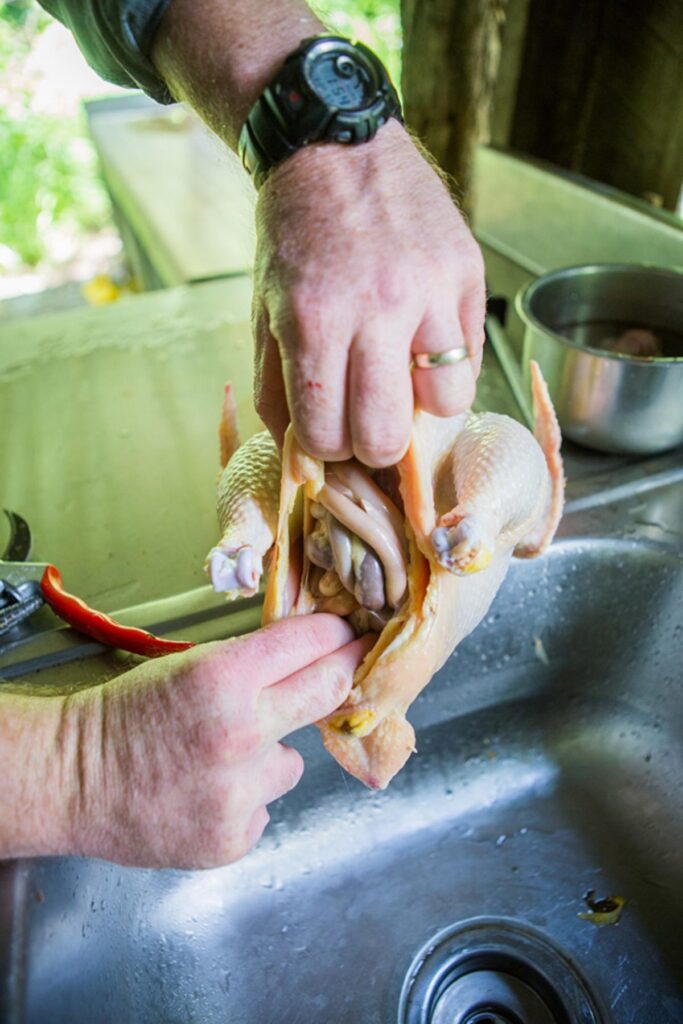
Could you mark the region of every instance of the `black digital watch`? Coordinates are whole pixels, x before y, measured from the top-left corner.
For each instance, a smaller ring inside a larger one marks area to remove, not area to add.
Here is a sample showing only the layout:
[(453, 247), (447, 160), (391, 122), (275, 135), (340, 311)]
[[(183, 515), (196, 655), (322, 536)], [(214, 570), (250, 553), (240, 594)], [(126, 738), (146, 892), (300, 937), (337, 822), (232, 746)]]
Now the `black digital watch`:
[(403, 122), (397, 93), (383, 64), (368, 47), (339, 36), (322, 35), (307, 39), (285, 60), (284, 64), (253, 106), (240, 134), (239, 153), (245, 167), (252, 176), (257, 187), (261, 186), (272, 168), (304, 146), (318, 142), (356, 144), (369, 141), (391, 116)]

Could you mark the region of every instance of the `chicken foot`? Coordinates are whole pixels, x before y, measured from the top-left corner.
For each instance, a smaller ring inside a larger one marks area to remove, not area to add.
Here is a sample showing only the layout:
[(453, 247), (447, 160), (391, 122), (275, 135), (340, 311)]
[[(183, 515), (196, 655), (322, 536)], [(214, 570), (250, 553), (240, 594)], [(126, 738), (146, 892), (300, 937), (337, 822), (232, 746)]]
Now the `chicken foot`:
[(220, 541), (207, 555), (207, 566), (212, 583), (216, 592), (225, 592), (229, 599), (253, 596), (258, 590), (266, 556), (273, 545), (277, 528), (281, 463), (279, 452), (270, 434), (264, 431), (252, 436), (240, 446), (232, 389), (227, 385), (219, 432), (223, 470), (218, 481), (217, 504), (219, 524), (222, 534)]

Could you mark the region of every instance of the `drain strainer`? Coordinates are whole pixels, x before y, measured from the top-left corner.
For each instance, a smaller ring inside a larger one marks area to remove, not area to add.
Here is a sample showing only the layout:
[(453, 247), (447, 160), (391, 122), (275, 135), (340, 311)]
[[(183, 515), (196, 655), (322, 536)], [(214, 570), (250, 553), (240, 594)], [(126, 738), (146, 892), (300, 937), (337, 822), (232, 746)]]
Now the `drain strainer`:
[(404, 982), (399, 1007), (399, 1024), (601, 1024), (601, 1015), (583, 980), (562, 952), (541, 935), (515, 921), (477, 917), (439, 933), (419, 951)]

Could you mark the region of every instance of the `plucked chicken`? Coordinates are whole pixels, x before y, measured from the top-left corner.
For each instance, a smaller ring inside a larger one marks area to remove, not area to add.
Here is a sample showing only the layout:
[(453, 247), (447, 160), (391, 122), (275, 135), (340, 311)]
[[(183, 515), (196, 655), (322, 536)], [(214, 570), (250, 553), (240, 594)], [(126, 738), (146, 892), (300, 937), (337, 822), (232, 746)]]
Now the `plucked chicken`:
[(552, 539), (562, 512), (564, 486), (558, 425), (540, 370), (532, 363), (535, 428), (533, 435), (514, 419), (493, 413), (466, 413), (445, 420), (417, 410), (408, 452), (394, 468), (372, 471), (354, 460), (326, 464), (304, 452), (289, 428), (281, 455), (268, 433), (256, 434), (239, 447), (231, 391), (227, 387), (221, 430), (223, 471), (218, 482), (218, 512), (222, 538), (206, 560), (214, 587), (231, 598), (256, 594), (266, 563), (268, 570), (262, 622), (322, 610), (346, 616), (359, 634), (374, 630), (379, 636), (357, 671), (353, 688), (344, 705), (319, 724), (326, 748), (346, 770), (372, 788), (384, 788), (415, 750), (415, 734), (406, 717), (408, 707), (458, 645), (482, 620), (503, 580), (512, 556), (533, 557), (543, 552)]

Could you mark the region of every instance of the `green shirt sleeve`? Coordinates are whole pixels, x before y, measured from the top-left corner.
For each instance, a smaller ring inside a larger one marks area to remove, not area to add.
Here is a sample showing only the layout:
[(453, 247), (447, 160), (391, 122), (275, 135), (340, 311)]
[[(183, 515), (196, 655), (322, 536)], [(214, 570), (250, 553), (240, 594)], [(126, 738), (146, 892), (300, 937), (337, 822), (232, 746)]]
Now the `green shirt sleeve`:
[(170, 0), (39, 0), (42, 7), (70, 29), (88, 62), (102, 78), (121, 86), (141, 89), (157, 101), (166, 104), (174, 102), (173, 98), (148, 57), (155, 33)]

